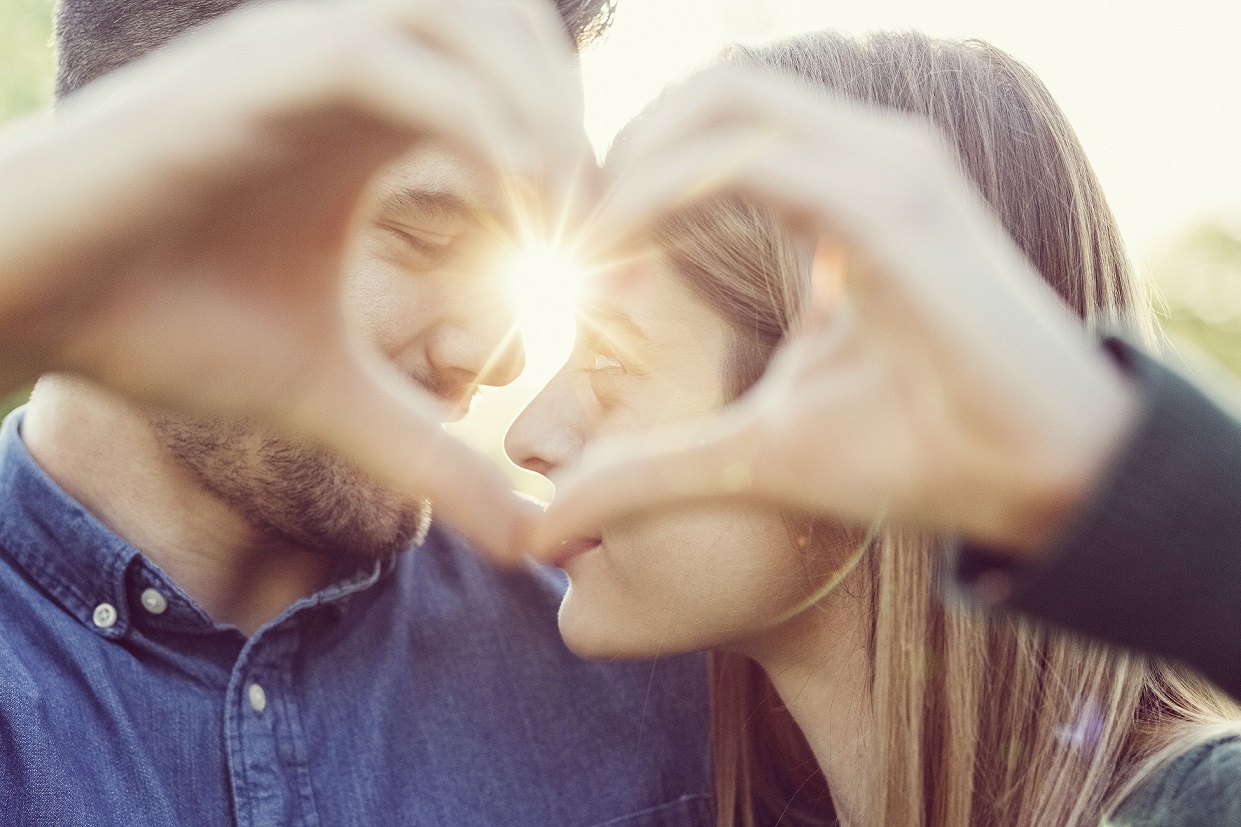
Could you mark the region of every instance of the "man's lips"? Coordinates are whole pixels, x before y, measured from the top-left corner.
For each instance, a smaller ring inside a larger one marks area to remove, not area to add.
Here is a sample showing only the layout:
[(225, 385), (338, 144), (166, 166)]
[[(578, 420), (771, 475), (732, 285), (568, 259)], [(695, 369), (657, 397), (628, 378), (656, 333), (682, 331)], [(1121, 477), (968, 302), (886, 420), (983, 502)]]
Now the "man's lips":
[(593, 537), (567, 541), (562, 544), (555, 554), (548, 562), (552, 565), (563, 569), (570, 560), (579, 556), (600, 546), (603, 541), (598, 537)]

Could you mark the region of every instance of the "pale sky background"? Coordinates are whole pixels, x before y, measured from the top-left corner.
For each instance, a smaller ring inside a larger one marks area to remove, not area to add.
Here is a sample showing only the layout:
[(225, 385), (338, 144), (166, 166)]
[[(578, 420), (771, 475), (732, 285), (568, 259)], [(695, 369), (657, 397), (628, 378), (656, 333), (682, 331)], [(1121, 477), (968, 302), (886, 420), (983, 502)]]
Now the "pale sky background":
[(1139, 263), (1192, 224), (1209, 217), (1241, 218), (1241, 2), (1234, 0), (1154, 2), (1144, 0), (1037, 0), (1017, 3), (1006, 0), (619, 0), (615, 24), (605, 41), (583, 54), (589, 132), (601, 146), (667, 82), (691, 72), (729, 42), (760, 42), (803, 31), (833, 27), (858, 34), (877, 29), (912, 28), (940, 37), (985, 39), (1026, 63), (1043, 79), (1076, 128), (1115, 211), (1131, 251)]

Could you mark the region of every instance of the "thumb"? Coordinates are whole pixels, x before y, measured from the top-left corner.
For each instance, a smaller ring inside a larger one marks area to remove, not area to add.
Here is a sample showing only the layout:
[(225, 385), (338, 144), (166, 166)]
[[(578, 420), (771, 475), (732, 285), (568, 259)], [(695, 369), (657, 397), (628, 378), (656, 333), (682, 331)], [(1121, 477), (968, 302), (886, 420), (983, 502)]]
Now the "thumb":
[(517, 496), (500, 470), (488, 459), (448, 434), (442, 427), (442, 407), (433, 397), (388, 366), (356, 356), (337, 370), (323, 370), (320, 384), (311, 391), (311, 400), (291, 413), (293, 430), (344, 457), (399, 494), (430, 500), (435, 512), (474, 543), (493, 562), (511, 564), (522, 558), (521, 540), (542, 508)]
[(707, 500), (724, 500), (754, 496), (757, 479), (755, 461), (758, 455), (758, 431), (747, 408), (734, 407), (702, 420), (643, 434), (602, 440), (587, 449), (580, 464), (557, 480), (557, 494), (541, 519), (535, 522), (528, 537), (533, 555), (548, 556), (565, 541), (597, 534), (603, 524), (631, 516)]

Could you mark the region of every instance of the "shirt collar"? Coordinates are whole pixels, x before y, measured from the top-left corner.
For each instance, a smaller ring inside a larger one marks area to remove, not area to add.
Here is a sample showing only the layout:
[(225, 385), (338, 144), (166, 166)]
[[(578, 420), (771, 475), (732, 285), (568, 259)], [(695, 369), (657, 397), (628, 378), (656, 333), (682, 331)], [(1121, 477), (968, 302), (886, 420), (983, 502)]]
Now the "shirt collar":
[[(6, 417), (0, 430), (0, 549), (35, 583), (81, 623), (107, 639), (124, 637), (136, 612), (143, 612), (142, 595), (148, 589), (156, 588), (168, 606), (146, 621), (162, 627), (222, 629), (156, 566), (62, 490), (33, 459), (19, 435), (25, 409), (19, 408)], [(339, 578), (323, 590), (293, 603), (274, 623), (304, 609), (323, 604), (336, 603), (377, 583), (393, 566), (392, 558), (342, 571)]]
[(35, 462), (19, 436), (24, 410), (20, 408), (9, 415), (0, 427), (0, 520), (0, 548), (44, 590), (78, 620), (107, 637), (123, 636), (130, 622), (125, 573), (139, 552), (112, 532), (94, 516), (60, 489)]

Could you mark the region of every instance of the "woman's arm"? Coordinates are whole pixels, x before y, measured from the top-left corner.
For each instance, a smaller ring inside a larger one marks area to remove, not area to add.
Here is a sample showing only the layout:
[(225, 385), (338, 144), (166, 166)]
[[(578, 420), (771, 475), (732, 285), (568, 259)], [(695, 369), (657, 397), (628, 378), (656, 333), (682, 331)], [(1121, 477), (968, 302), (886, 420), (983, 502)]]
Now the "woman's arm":
[(1112, 339), (1107, 345), (1142, 397), (1141, 412), (1127, 440), (1098, 474), (1089, 494), (1048, 540), (1032, 552), (1016, 555), (1008, 550), (966, 543), (956, 557), (956, 572), (968, 595), (985, 603), (998, 604), (1083, 633), (1192, 664), (1235, 697), (1241, 699), (1241, 424), (1179, 375), (1124, 342)]
[(937, 142), (917, 124), (809, 97), (776, 80), (722, 74), (675, 97), (634, 142), (606, 226), (638, 227), (693, 194), (736, 188), (783, 213), (800, 230), (818, 239), (814, 320), (779, 352), (767, 375), (740, 402), (713, 419), (638, 439), (595, 444), (577, 469), (563, 476), (538, 538), (545, 549), (566, 538), (594, 535), (602, 523), (630, 513), (701, 500), (753, 500), (865, 522), (879, 518), (933, 530), (991, 549), (990, 573), (974, 582), (976, 592), (1057, 624), (1189, 661), (1241, 696), (1241, 426), (1164, 368), (1128, 349), (1127, 369), (1106, 355), (1038, 278)]
[(565, 474), (538, 539), (543, 544), (593, 532), (601, 520), (679, 501), (744, 497), (869, 523), (876, 516), (1011, 548), (1016, 553), (1036, 550), (1087, 495), (1096, 476), (1131, 428), (1139, 403), (1132, 387), (1022, 255), (937, 137), (921, 122), (824, 99), (780, 78), (728, 69), (704, 73), (665, 100), (608, 164), (620, 175), (600, 211), (597, 230), (618, 245), (666, 211), (731, 188), (778, 210), (796, 230), (817, 243), (811, 311), (802, 331), (783, 346), (753, 390), (714, 419), (624, 442), (600, 442), (586, 452), (579, 472)]

